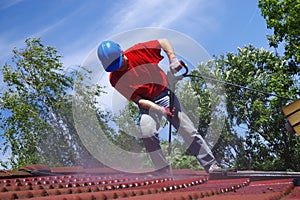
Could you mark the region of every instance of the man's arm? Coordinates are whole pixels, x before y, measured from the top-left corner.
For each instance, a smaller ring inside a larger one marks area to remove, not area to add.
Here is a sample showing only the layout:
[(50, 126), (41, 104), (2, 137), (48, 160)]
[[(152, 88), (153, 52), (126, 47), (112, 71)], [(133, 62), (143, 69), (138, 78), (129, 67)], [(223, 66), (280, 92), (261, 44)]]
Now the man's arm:
[(173, 58), (176, 58), (174, 51), (174, 49), (172, 45), (168, 39), (158, 39), (159, 44), (160, 42), (161, 47), (165, 52), (167, 55), (169, 59), (170, 62)]
[(165, 52), (167, 55), (169, 59), (171, 71), (174, 73), (178, 72), (182, 68), (181, 64), (177, 58), (176, 57), (175, 52), (174, 54), (174, 49), (172, 45), (169, 40), (164, 38), (165, 39), (158, 39), (159, 44), (160, 42), (161, 47)]
[(171, 116), (173, 115), (168, 108), (167, 108), (160, 106), (149, 100), (141, 98), (142, 97), (136, 97), (133, 101), (141, 107), (145, 109), (151, 110), (155, 112), (162, 113), (164, 116), (165, 114)]

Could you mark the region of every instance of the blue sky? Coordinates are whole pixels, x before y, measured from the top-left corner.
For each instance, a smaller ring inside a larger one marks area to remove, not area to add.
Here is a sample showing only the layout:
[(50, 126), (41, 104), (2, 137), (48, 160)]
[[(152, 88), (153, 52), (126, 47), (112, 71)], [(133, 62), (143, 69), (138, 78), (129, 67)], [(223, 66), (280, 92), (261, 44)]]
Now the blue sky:
[(271, 31), (266, 28), (266, 22), (260, 14), (257, 1), (251, 0), (244, 1), (238, 0), (188, 0), (184, 1), (180, 0), (153, 0), (149, 1), (143, 0), (117, 0), (113, 1), (109, 0), (53, 0), (49, 1), (45, 0), (0, 0), (0, 64), (2, 66), (11, 59), (13, 47), (20, 48), (24, 47), (25, 38), (40, 37), (43, 44), (55, 47), (63, 56), (62, 61), (66, 67), (82, 64), (92, 50), (103, 40), (126, 31), (148, 27), (152, 27), (169, 29), (177, 31), (190, 37), (205, 48), (209, 55), (217, 55), (228, 52), (236, 52), (238, 47), (242, 47), (246, 45), (252, 44), (258, 48), (262, 47), (268, 49), (268, 43), (265, 35)]
[(104, 39), (123, 32), (138, 28), (149, 27), (160, 27), (175, 30), (187, 35), (195, 40), (205, 48), (210, 55), (236, 51), (237, 47), (241, 47), (250, 44), (250, 43), (257, 47), (261, 47), (268, 48), (268, 44), (265, 36), (268, 31), (264, 20), (257, 5), (257, 1), (223, 0), (193, 0), (187, 1), (175, 0), (171, 1), (157, 0), (146, 1), (144, 0), (117, 0), (113, 1), (107, 0), (87, 0), (83, 1), (75, 0), (54, 0), (50, 1), (30, 0), (0, 0), (0, 61), (1, 67), (12, 55), (11, 51), (15, 47), (20, 48), (24, 46), (25, 39), (31, 37), (41, 37), (44, 44), (56, 47), (63, 56), (63, 61), (66, 67), (81, 64), (91, 50)]

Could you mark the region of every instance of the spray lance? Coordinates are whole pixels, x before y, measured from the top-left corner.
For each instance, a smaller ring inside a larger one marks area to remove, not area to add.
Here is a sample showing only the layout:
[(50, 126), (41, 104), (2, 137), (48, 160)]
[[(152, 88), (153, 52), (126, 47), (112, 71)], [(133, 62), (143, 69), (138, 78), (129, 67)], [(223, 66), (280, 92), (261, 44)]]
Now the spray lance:
[[(170, 94), (169, 92), (170, 106), (170, 111), (173, 115), (172, 111), (173, 112), (174, 103), (175, 91), (176, 83), (181, 80), (185, 77), (188, 76), (188, 67), (181, 59), (180, 63), (185, 70), (186, 71), (182, 74), (178, 75), (175, 75), (170, 69), (167, 73), (167, 79), (169, 84)], [(172, 146), (171, 148), (172, 126), (170, 121), (169, 123), (169, 128), (168, 149), (168, 153), (170, 156), (172, 148)]]

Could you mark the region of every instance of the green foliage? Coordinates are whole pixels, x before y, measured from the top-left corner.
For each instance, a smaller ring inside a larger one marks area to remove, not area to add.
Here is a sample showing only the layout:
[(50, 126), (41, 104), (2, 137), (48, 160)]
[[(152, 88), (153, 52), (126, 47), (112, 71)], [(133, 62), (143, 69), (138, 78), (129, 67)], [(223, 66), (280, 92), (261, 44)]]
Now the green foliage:
[(171, 163), (172, 168), (175, 169), (181, 169), (185, 168), (197, 170), (203, 170), (203, 168), (199, 163), (195, 156), (191, 155), (187, 152), (185, 150), (186, 148), (184, 144), (175, 138), (173, 142), (172, 140), (172, 145), (173, 147), (170, 155), (168, 152), (168, 147), (169, 143), (166, 141), (162, 141), (161, 143), (162, 149), (165, 155), (168, 162)]
[[(299, 89), (294, 71), (290, 69), (287, 61), (271, 52), (262, 49), (258, 49), (250, 45), (243, 48), (238, 48), (238, 53), (228, 53), (219, 57), (215, 56), (213, 60), (201, 65), (191, 73), (197, 77), (190, 80), (192, 81), (181, 84), (179, 89), (179, 95), (188, 114), (198, 126), (198, 130), (205, 138), (208, 142), (212, 140), (209, 134), (209, 127), (212, 126), (212, 122), (218, 115), (213, 115), (213, 104), (218, 105), (216, 111), (219, 115), (224, 112), (225, 120), (222, 126), (214, 127), (216, 132), (221, 133), (213, 147), (213, 152), (218, 161), (223, 165), (229, 166), (234, 166), (240, 169), (273, 170), (299, 170), (299, 138), (295, 135), (291, 135), (285, 130), (284, 125), (286, 120), (281, 110), (283, 106), (297, 98), (297, 92)], [(221, 103), (225, 99), (226, 105)], [(224, 85), (224, 81), (228, 83)]]
[[(247, 130), (240, 134), (245, 138), (244, 146), (244, 150), (240, 152), (236, 152), (237, 156), (236, 165), (240, 168), (264, 169), (281, 170), (290, 169), (299, 170), (299, 149), (295, 149), (299, 142), (295, 135), (288, 134), (284, 127), (285, 121), (281, 108), (293, 99), (296, 99), (296, 91), (300, 89), (293, 78), (293, 73), (289, 70), (289, 66), (281, 57), (277, 56), (270, 52), (263, 49), (258, 49), (250, 45), (243, 48), (239, 48), (237, 54), (229, 53), (220, 56), (220, 58), (215, 57), (215, 64), (218, 72), (223, 80), (246, 87), (234, 87), (230, 85), (225, 85), (227, 97), (228, 122), (232, 128), (237, 127), (243, 127)], [(266, 95), (266, 94), (246, 89), (253, 88), (257, 90), (274, 94), (275, 95)]]
[(286, 60), (290, 59), (290, 70), (295, 70), (299, 72), (300, 56), (300, 38), (299, 40), (300, 32), (300, 0), (260, 0), (258, 5), (261, 10), (261, 12), (266, 21), (267, 25), (269, 29), (273, 29), (273, 35), (268, 36), (270, 46), (277, 48), (283, 41), (285, 50), (284, 53)]
[(72, 97), (71, 92), (74, 82), (75, 73), (65, 74), (62, 63), (60, 61), (61, 57), (55, 48), (44, 46), (39, 39), (34, 38), (25, 40), (27, 46), (23, 49), (13, 49), (14, 55), (12, 59), (13, 66), (5, 64), (2, 69), (4, 80), (7, 86), (6, 90), (2, 91), (0, 104), (1, 114), (1, 128), (5, 137), (4, 152), (11, 151), (8, 163), (1, 163), (2, 166), (9, 166), (16, 168), (29, 164), (47, 164), (50, 166), (63, 166), (78, 165), (85, 160), (80, 156), (89, 154), (82, 145), (77, 135), (72, 116)]
[(112, 139), (113, 142), (120, 147), (125, 150), (133, 152), (141, 152), (143, 148), (143, 143), (141, 139), (142, 137), (140, 130), (138, 126), (139, 120), (139, 112), (138, 108), (133, 102), (129, 102), (125, 107), (125, 108), (121, 110), (118, 116), (115, 116), (114, 120), (116, 123), (119, 130), (118, 134), (115, 134), (113, 138)]

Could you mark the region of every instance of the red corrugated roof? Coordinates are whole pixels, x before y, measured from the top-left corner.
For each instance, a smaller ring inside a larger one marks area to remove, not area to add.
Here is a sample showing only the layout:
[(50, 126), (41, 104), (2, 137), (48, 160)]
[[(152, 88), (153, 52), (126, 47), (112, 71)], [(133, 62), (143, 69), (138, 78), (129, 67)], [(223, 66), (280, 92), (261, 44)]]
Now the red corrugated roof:
[(187, 169), (177, 170), (173, 170), (173, 174), (170, 176), (163, 175), (154, 177), (147, 174), (129, 174), (106, 168), (85, 169), (81, 167), (73, 167), (51, 168), (41, 165), (26, 166), (16, 171), (12, 171), (0, 170), (0, 199), (13, 199), (48, 200), (52, 199), (59, 200), (80, 200), (129, 199), (149, 200), (162, 199), (195, 199), (204, 198), (210, 200), (230, 200), (245, 199), (268, 200), (293, 200), (300, 199), (299, 179), (300, 174), (296, 173), (260, 172), (243, 172), (227, 174), (214, 174), (210, 176), (203, 171), (195, 171)]

